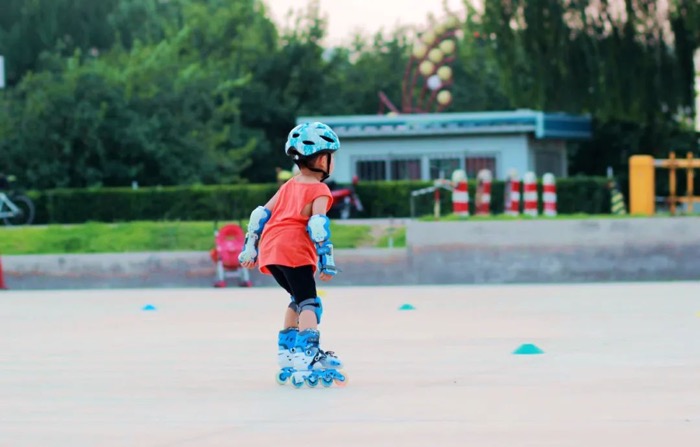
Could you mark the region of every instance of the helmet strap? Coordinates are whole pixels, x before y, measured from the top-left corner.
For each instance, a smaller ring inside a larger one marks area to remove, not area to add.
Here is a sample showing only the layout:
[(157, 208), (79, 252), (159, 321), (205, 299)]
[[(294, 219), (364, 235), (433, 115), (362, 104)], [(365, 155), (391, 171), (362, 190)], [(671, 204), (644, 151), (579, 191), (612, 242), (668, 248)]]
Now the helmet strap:
[[(308, 160), (302, 159), (298, 159), (294, 161), (297, 165), (301, 167), (302, 165), (306, 168), (314, 172), (320, 173), (322, 174), (321, 183), (328, 179), (330, 174), (325, 170), (310, 166)], [(332, 157), (330, 153), (326, 153), (327, 168), (330, 168), (331, 158)]]

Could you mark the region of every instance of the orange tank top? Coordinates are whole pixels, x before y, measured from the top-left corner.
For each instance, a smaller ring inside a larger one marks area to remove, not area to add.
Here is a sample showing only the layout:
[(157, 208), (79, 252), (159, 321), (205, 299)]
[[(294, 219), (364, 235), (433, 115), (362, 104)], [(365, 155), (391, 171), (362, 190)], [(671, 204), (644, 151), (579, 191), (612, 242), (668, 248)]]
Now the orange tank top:
[(317, 258), (316, 250), (307, 232), (307, 226), (309, 217), (302, 214), (304, 208), (318, 198), (326, 195), (329, 199), (326, 211), (330, 210), (332, 203), (332, 197), (329, 187), (323, 183), (302, 183), (293, 178), (280, 187), (278, 197), (275, 205), (271, 211), (271, 216), (264, 228), (259, 247), (259, 259), (260, 271), (265, 274), (270, 274), (267, 265), (279, 265), (291, 267), (298, 267), (306, 265), (312, 265), (315, 273), (317, 268)]

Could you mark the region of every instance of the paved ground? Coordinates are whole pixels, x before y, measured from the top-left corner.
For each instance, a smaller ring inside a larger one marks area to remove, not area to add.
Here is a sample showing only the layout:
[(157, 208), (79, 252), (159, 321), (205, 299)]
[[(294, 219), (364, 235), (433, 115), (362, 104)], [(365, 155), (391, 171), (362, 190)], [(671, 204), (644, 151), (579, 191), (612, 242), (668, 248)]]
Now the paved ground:
[[(294, 390), (274, 383), (277, 330), (286, 298), (273, 289), (0, 292), (0, 447), (69, 447), (354, 446), (605, 447), (700, 446), (700, 283), (621, 285), (369, 288), (327, 288), (322, 343), (343, 357), (351, 383), (344, 388)], [(510, 354), (520, 343), (535, 343), (546, 352), (542, 356), (518, 356)], [(417, 306), (415, 311), (397, 311), (404, 302)], [(155, 313), (140, 310), (145, 303), (157, 306)]]

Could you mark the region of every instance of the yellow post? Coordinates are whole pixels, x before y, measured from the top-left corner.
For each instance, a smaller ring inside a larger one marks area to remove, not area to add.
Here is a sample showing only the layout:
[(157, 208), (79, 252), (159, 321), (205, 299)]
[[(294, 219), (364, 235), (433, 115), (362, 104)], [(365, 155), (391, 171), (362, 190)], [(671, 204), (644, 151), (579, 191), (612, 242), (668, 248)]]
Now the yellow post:
[(644, 155), (636, 155), (629, 158), (629, 178), (630, 214), (638, 214), (652, 216), (655, 212), (655, 171), (654, 160), (652, 156)]
[(675, 152), (671, 151), (669, 157), (669, 193), (670, 215), (675, 216), (676, 212), (676, 208), (678, 201), (676, 196), (677, 186), (676, 168), (677, 166)]
[(687, 191), (688, 209), (690, 214), (694, 214), (694, 177), (693, 156), (693, 152), (688, 152), (687, 155), (688, 164), (687, 169)]

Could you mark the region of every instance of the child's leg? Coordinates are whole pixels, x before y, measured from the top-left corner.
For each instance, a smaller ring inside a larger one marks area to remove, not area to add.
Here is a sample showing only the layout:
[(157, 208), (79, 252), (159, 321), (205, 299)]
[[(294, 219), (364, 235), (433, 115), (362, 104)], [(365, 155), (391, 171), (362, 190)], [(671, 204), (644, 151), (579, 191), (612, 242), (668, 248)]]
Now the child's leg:
[(339, 358), (331, 351), (322, 350), (320, 346), (320, 334), (318, 326), (322, 312), (322, 306), (318, 297), (313, 272), (313, 265), (293, 268), (281, 267), (284, 274), (294, 293), (295, 300), (301, 311), (299, 318), (299, 331), (295, 342), (294, 365), (295, 372), (292, 376), (292, 382), (294, 386), (302, 386), (305, 382), (310, 386), (315, 386), (319, 383), (329, 387), (333, 382), (340, 383), (345, 383), (346, 377), (339, 370), (343, 365)]
[(303, 266), (294, 268), (282, 267), (280, 269), (292, 290), (295, 301), (301, 311), (299, 315), (299, 331), (309, 329), (317, 330), (322, 309), (318, 300), (316, 286), (312, 266)]
[(318, 326), (316, 312), (311, 310), (303, 310), (299, 315), (299, 330), (301, 331), (309, 329), (317, 330)]
[(284, 321), (284, 328), (299, 328), (299, 315), (295, 309), (296, 308), (288, 307), (285, 312)]
[[(280, 286), (286, 290), (292, 298), (294, 295), (293, 290), (284, 273), (282, 267), (270, 264), (267, 268)], [(299, 323), (298, 307), (293, 300), (285, 311), (284, 322), (284, 328), (297, 328)]]
[[(278, 383), (283, 384), (289, 379), (294, 370), (294, 356), (296, 343), (296, 339), (298, 334), (298, 307), (293, 300), (285, 311), (284, 324), (283, 329), (279, 331), (278, 338), (278, 364), (281, 369), (278, 373), (277, 378)], [(267, 268), (282, 288), (284, 288), (293, 298), (293, 291), (284, 274), (282, 266), (270, 265)]]

